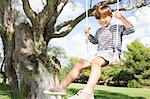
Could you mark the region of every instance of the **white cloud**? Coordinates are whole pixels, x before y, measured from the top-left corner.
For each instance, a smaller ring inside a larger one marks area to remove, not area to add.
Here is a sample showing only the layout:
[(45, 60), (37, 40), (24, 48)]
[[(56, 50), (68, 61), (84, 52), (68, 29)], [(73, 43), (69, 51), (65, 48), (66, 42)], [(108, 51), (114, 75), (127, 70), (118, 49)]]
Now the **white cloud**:
[[(57, 46), (59, 46), (65, 48), (65, 49), (67, 53), (67, 55), (72, 56), (83, 58), (86, 58), (84, 57), (88, 54), (87, 52), (87, 48), (86, 50), (87, 46), (85, 40), (85, 36), (80, 32), (81, 33), (76, 33), (72, 36), (74, 37), (70, 37), (68, 36), (63, 38), (55, 39), (51, 40), (50, 44)], [(95, 53), (92, 48), (91, 43), (90, 45), (88, 41), (88, 49), (91, 50), (92, 50), (92, 51), (88, 51), (90, 52), (89, 54), (93, 53), (93, 52)]]
[(123, 41), (123, 45), (122, 43), (123, 47), (122, 45), (123, 50), (126, 50), (126, 45), (130, 43), (136, 39), (138, 39), (145, 45), (149, 43), (150, 45), (149, 41), (150, 43), (150, 36), (149, 32), (150, 32), (149, 30), (150, 26), (150, 21), (149, 17), (150, 19), (150, 13), (149, 15), (150, 11), (150, 8), (148, 7), (144, 7), (140, 9), (139, 9), (135, 12), (135, 16), (128, 17), (127, 19), (133, 24), (135, 29), (135, 33), (127, 36), (124, 36)]
[(62, 21), (60, 22), (65, 21), (76, 17), (85, 11), (84, 8), (84, 7), (81, 3), (77, 2), (73, 3), (68, 2), (70, 3), (67, 3), (63, 10), (58, 18), (58, 22)]
[(139, 40), (145, 45), (149, 45), (150, 48), (150, 37), (146, 36), (148, 37), (144, 36), (146, 37), (143, 37)]
[(41, 12), (43, 10), (43, 6), (41, 0), (35, 0), (37, 1), (33, 0), (29, 0), (30, 5), (32, 9), (36, 12)]

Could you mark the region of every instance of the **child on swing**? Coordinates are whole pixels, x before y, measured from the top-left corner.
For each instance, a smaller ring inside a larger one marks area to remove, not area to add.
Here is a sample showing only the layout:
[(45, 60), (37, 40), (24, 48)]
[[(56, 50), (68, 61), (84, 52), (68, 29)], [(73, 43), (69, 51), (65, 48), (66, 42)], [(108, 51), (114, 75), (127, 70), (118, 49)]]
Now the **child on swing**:
[[(123, 35), (127, 35), (133, 33), (134, 31), (133, 25), (122, 15), (120, 11), (115, 11), (115, 17), (121, 21), (122, 21), (123, 25), (119, 25), (117, 30), (117, 25), (113, 25), (111, 24), (112, 14), (111, 8), (106, 4), (97, 7), (95, 13), (95, 17), (101, 26), (97, 31), (95, 35), (96, 36), (92, 36), (90, 32), (90, 27), (86, 26), (84, 29), (86, 35), (91, 43), (96, 44), (98, 44), (97, 52), (95, 56), (92, 60), (93, 61), (89, 61), (82, 59), (80, 59), (80, 61), (74, 65), (74, 66), (63, 82), (59, 85), (49, 90), (52, 92), (61, 92), (65, 91), (68, 85), (77, 78), (80, 73), (81, 70), (90, 66), (91, 68), (91, 73), (89, 77), (89, 79), (83, 90), (80, 90), (77, 94), (73, 96), (68, 98), (69, 99), (94, 99), (93, 91), (101, 75), (102, 67), (112, 63), (113, 59), (114, 51), (114, 49), (121, 53), (121, 45), (122, 37)], [(118, 39), (118, 43), (116, 47), (116, 44), (116, 39)], [(116, 38), (117, 33), (119, 34), (118, 38)], [(118, 31), (118, 32), (115, 31), (119, 30)]]

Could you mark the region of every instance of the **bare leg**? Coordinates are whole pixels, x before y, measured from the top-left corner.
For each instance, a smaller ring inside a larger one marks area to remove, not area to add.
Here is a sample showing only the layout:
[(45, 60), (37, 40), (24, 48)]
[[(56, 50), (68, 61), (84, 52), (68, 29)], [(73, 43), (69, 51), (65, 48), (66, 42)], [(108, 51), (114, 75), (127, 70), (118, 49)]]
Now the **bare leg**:
[(84, 87), (83, 91), (89, 93), (87, 94), (91, 94), (93, 91), (93, 90), (97, 83), (101, 75), (101, 67), (105, 64), (106, 64), (105, 60), (104, 59), (100, 57), (97, 57), (93, 59), (92, 62), (91, 69), (91, 73), (89, 77), (89, 79), (86, 86)]
[(80, 73), (81, 70), (87, 67), (91, 66), (91, 63), (85, 60), (81, 59), (78, 63), (76, 63), (70, 72), (64, 80), (59, 86), (60, 87), (65, 90), (69, 84), (77, 78)]

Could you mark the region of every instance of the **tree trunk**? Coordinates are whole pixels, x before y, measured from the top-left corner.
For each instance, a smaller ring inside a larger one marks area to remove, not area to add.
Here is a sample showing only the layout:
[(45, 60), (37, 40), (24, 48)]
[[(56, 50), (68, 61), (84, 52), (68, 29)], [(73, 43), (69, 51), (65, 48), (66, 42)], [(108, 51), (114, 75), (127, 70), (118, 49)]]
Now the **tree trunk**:
[[(12, 94), (12, 99), (57, 99), (57, 97), (55, 96), (50, 96), (43, 94), (43, 91), (52, 88), (58, 81), (56, 80), (57, 76), (56, 77), (57, 73), (52, 71), (55, 71), (54, 67), (55, 67), (50, 60), (52, 60), (46, 55), (46, 51), (47, 47), (45, 42), (43, 38), (44, 30), (45, 29), (41, 28), (39, 24), (34, 24), (32, 28), (28, 26), (30, 25), (28, 24), (22, 24), (14, 28), (14, 14), (15, 14), (12, 10), (10, 2), (10, 0), (4, 0), (0, 6), (0, 8), (4, 7), (3, 9), (0, 9), (1, 13), (0, 14), (1, 14), (3, 29), (1, 30), (1, 34), (2, 40), (4, 47), (4, 64), (6, 75), (8, 79), (11, 86)], [(58, 98), (61, 99), (61, 98), (62, 97)]]
[[(46, 55), (45, 51), (41, 52), (39, 51), (40, 49), (36, 46), (31, 34), (32, 31), (28, 25), (24, 24), (20, 25), (22, 26), (16, 28), (15, 40), (15, 49), (13, 55), (14, 65), (17, 76), (19, 91), (19, 95), (18, 95), (20, 99), (55, 99), (58, 97), (54, 96), (50, 96), (43, 93), (44, 90), (48, 90), (53, 87), (57, 82), (58, 84), (58, 80), (54, 80), (58, 78), (56, 71), (54, 74), (54, 67), (50, 60), (52, 60)], [(36, 44), (38, 44), (37, 41)], [(58, 98), (61, 99), (61, 97)], [(42, 47), (41, 49), (43, 49)]]

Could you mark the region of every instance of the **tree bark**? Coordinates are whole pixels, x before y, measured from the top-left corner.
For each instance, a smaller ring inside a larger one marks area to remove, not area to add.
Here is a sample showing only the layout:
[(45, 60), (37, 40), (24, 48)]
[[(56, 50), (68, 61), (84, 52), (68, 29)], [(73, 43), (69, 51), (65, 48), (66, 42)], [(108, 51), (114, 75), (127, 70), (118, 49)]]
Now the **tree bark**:
[[(49, 96), (44, 94), (43, 92), (44, 90), (48, 90), (54, 86), (58, 80), (54, 80), (59, 77), (55, 75), (57, 75), (57, 74), (53, 72), (55, 70), (53, 65), (50, 60), (52, 60), (46, 54), (44, 50), (42, 53), (38, 46), (34, 43), (38, 43), (39, 42), (35, 42), (33, 38), (32, 28), (29, 27), (28, 24), (23, 24), (17, 27), (16, 26), (15, 42), (15, 48), (13, 56), (13, 58), (15, 66), (15, 70), (17, 75), (20, 97), (26, 99), (55, 99), (58, 97), (54, 96)], [(46, 48), (41, 48), (41, 49), (45, 49)]]
[(14, 37), (13, 39), (14, 33), (14, 28), (13, 30), (14, 22), (14, 17), (13, 13), (14, 14), (11, 7), (11, 1), (9, 0), (4, 0), (6, 1), (2, 1), (0, 5), (1, 22), (1, 23), (3, 27), (1, 29), (1, 35), (4, 48), (4, 63), (5, 71), (6, 75), (9, 80), (9, 84), (10, 83), (13, 95), (13, 96), (17, 95), (18, 91), (18, 87), (16, 74), (13, 66), (13, 59), (12, 57), (14, 49)]

